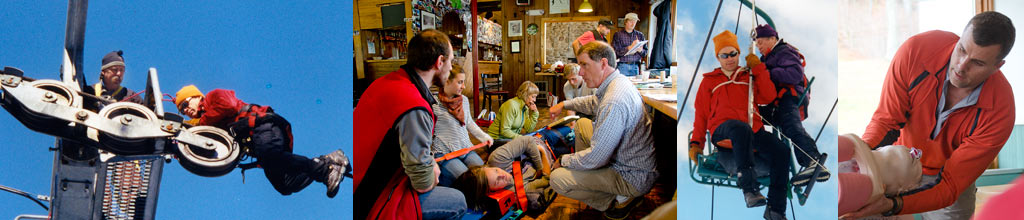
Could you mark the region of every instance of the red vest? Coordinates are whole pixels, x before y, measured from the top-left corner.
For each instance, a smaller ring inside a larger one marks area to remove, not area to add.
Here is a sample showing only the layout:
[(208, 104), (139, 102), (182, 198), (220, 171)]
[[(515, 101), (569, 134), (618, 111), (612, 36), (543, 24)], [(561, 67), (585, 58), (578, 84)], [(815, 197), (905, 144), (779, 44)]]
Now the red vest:
[[(354, 166), (354, 183), (353, 190), (358, 191), (361, 183), (368, 173), (375, 157), (378, 152), (397, 152), (399, 149), (385, 149), (381, 147), (397, 147), (396, 140), (383, 140), (400, 116), (411, 110), (421, 108), (430, 112), (431, 117), (436, 120), (429, 104), (423, 97), (416, 85), (412, 83), (410, 76), (404, 69), (400, 69), (381, 78), (376, 79), (363, 94), (353, 113), (354, 158), (357, 162)], [(374, 176), (379, 175), (391, 176), (387, 183), (370, 182), (366, 184), (386, 184), (384, 191), (380, 193), (366, 219), (388, 219), (392, 218), (411, 219), (420, 219), (421, 212), (418, 199), (418, 194), (412, 187), (400, 164), (396, 164), (399, 169), (393, 170), (374, 170)], [(396, 154), (392, 156), (396, 158), (400, 156)], [(356, 198), (361, 200), (367, 198)]]

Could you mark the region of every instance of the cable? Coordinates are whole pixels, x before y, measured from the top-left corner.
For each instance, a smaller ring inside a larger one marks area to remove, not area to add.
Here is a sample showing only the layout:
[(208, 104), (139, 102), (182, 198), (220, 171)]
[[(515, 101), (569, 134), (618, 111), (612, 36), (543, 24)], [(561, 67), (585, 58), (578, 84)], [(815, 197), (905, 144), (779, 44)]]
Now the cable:
[[(720, 0), (718, 5), (710, 27), (704, 43), (704, 45), (699, 57), (697, 64), (695, 66), (694, 72), (689, 83), (688, 89), (683, 101), (680, 109), (685, 109), (686, 103), (691, 92), (693, 84), (694, 84), (695, 78), (700, 68), (700, 64), (706, 52), (707, 46), (711, 35), (714, 29), (722, 4), (724, 0)], [(681, 117), (683, 111), (678, 111), (677, 118)]]
[(815, 138), (815, 142), (817, 142), (818, 138), (820, 138), (821, 133), (822, 135), (823, 130), (827, 124), (827, 123), (835, 108), (837, 104), (838, 100), (838, 98), (837, 98), (832, 107), (821, 128), (820, 128), (818, 133)]
[(0, 190), (8, 191), (9, 192), (20, 195), (29, 199), (33, 201), (45, 209), (45, 210), (49, 210), (49, 208), (38, 199), (39, 198), (34, 197), (29, 193), (16, 189), (1, 185), (0, 186)]

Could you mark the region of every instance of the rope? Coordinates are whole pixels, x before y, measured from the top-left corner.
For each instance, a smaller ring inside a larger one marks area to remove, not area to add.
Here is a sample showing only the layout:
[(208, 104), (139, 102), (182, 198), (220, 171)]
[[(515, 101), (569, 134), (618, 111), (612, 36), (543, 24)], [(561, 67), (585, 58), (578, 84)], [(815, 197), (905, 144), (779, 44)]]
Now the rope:
[(142, 91), (137, 93), (136, 93), (131, 96), (124, 98), (121, 100), (119, 100), (123, 102), (139, 96), (140, 94), (144, 94), (145, 92), (146, 91)]
[[(797, 149), (803, 154), (809, 158), (813, 162), (824, 170), (830, 172), (827, 167), (826, 167), (817, 160), (817, 158), (811, 156), (801, 148), (799, 146), (795, 147)], [(769, 122), (762, 116), (757, 112), (755, 110), (755, 114), (756, 114), (760, 117), (761, 117), (762, 122), (776, 129), (780, 128), (776, 126), (775, 126)], [(782, 132), (778, 132), (781, 136), (790, 142), (791, 144), (796, 145), (791, 139)], [(823, 127), (825, 126), (823, 123)]]

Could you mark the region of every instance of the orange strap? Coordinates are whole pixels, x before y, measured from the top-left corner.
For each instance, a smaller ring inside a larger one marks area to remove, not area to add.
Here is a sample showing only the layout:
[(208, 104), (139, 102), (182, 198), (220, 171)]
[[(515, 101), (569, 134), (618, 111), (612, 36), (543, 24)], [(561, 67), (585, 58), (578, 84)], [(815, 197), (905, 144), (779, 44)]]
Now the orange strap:
[(486, 143), (482, 143), (478, 144), (473, 146), (473, 147), (461, 149), (444, 155), (441, 157), (435, 158), (435, 162), (439, 162), (448, 160), (462, 156), (476, 149), (486, 146)]
[[(545, 146), (545, 147), (548, 151), (550, 156), (552, 156), (549, 158), (553, 160), (557, 159), (554, 154), (555, 154), (553, 150), (550, 146), (550, 145), (547, 141), (543, 136), (542, 134), (538, 132), (534, 136), (540, 139), (544, 142)], [(550, 127), (547, 128), (550, 129)]]
[(524, 188), (521, 168), (520, 161), (513, 161), (513, 172), (515, 189), (515, 193), (517, 197), (520, 208), (525, 212), (527, 208), (527, 199)]

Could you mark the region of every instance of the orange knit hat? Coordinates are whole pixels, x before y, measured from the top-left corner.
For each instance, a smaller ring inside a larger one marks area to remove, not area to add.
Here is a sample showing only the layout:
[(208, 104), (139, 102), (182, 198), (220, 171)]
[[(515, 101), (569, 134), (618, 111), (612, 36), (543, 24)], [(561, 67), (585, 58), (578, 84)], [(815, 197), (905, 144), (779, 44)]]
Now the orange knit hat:
[(176, 106), (180, 106), (182, 102), (186, 99), (190, 97), (194, 97), (196, 96), (203, 97), (202, 93), (196, 86), (192, 85), (187, 85), (180, 89), (175, 95), (174, 102)]
[(717, 35), (712, 39), (715, 45), (715, 49), (714, 53), (716, 54), (724, 48), (728, 46), (735, 47), (739, 52), (740, 48), (738, 45), (737, 36), (730, 31), (726, 30), (721, 33)]

